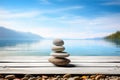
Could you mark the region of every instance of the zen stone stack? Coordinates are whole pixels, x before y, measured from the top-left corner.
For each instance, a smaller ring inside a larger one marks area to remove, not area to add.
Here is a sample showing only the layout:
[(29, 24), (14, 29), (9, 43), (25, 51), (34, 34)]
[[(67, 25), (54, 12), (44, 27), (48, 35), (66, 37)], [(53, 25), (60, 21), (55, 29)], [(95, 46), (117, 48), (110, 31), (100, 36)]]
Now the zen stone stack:
[(52, 51), (54, 52), (50, 53), (52, 54), (50, 55), (54, 57), (49, 58), (49, 62), (50, 62), (57, 66), (65, 66), (69, 64), (70, 62), (70, 60), (65, 57), (68, 57), (70, 55), (66, 52), (64, 52), (65, 48), (63, 45), (64, 45), (64, 41), (60, 39), (55, 39), (53, 42), (54, 46), (52, 47)]

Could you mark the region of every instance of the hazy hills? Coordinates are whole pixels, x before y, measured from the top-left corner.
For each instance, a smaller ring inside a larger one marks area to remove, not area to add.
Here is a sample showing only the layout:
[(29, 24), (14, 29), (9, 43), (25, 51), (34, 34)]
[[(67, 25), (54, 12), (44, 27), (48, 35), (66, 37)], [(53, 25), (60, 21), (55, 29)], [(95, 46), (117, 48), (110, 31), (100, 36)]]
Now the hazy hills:
[(118, 31), (116, 32), (111, 34), (105, 37), (104, 39), (117, 45), (117, 47), (120, 47), (120, 31)]
[(118, 31), (105, 37), (105, 39), (114, 40), (120, 40), (120, 31)]
[(42, 37), (38, 35), (27, 32), (21, 32), (13, 30), (0, 26), (0, 40), (35, 40), (42, 39)]
[[(0, 40), (38, 40), (44, 38), (40, 36), (29, 32), (21, 32), (10, 29), (0, 26)], [(97, 37), (99, 38), (88, 38), (88, 40), (91, 39), (98, 40), (102, 39), (113, 40), (120, 40), (120, 31), (118, 31), (105, 37), (101, 38)]]

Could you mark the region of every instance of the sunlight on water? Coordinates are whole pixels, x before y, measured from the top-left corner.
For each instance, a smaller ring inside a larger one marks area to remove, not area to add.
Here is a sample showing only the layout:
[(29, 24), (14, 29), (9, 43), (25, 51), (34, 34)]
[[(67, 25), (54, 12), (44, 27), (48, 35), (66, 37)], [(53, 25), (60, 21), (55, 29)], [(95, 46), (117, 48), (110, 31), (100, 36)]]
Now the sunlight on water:
[[(103, 40), (63, 40), (65, 41), (65, 45), (64, 45), (66, 49), (64, 50), (69, 53), (71, 54), (69, 55), (76, 56), (120, 56), (120, 47), (117, 47), (119, 46), (115, 44), (115, 43)], [(51, 50), (52, 45), (53, 47), (52, 40), (41, 40), (39, 41), (1, 41), (0, 44), (0, 56), (49, 56), (52, 51)]]

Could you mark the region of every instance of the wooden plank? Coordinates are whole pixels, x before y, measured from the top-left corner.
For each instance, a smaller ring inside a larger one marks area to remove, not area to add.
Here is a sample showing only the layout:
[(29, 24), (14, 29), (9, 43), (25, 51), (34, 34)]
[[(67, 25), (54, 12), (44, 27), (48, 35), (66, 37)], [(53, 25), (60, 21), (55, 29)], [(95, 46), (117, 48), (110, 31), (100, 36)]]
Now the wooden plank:
[[(72, 56), (68, 57), (69, 59), (76, 60), (120, 60), (120, 56)], [(0, 61), (3, 60), (45, 60), (51, 57), (49, 56), (0, 56)]]
[[(70, 62), (77, 63), (120, 63), (120, 61), (116, 60), (117, 61), (113, 61), (111, 60), (112, 61), (101, 60), (97, 61), (99, 60), (95, 61), (97, 60), (88, 60), (90, 61), (84, 60), (73, 60)], [(0, 63), (49, 63), (49, 61), (47, 60), (35, 61), (36, 60), (31, 61), (33, 60), (23, 61), (18, 60), (16, 61), (11, 60), (7, 61), (5, 59), (4, 61), (0, 61)]]
[[(1, 60), (0, 63), (32, 63), (30, 62), (35, 63), (48, 63), (50, 61), (46, 60)], [(71, 60), (71, 62), (76, 63), (80, 63), (78, 62), (83, 63), (120, 63), (120, 61), (118, 60)]]
[(11, 74), (9, 73), (16, 74), (64, 74), (68, 73), (73, 74), (120, 74), (120, 69), (117, 69), (113, 67), (108, 67), (110, 68), (106, 67), (108, 68), (94, 67), (85, 67), (73, 68), (69, 68), (61, 67), (63, 68), (57, 67), (52, 68), (50, 67), (43, 67), (39, 68), (10, 68), (0, 69), (0, 73), (3, 74), (9, 74), (7, 73)]
[[(0, 63), (0, 67), (54, 67), (54, 65), (50, 63)], [(69, 63), (75, 66), (76, 67), (101, 67), (99, 66), (104, 67), (117, 67), (115, 66), (120, 67), (120, 63)]]
[(56, 67), (52, 64), (48, 62), (48, 58), (51, 56), (5, 56), (3, 57), (4, 56), (0, 57), (0, 73), (5, 74), (10, 73), (14, 74), (12, 73), (25, 74), (63, 74), (67, 73), (76, 74), (120, 74), (120, 57), (118, 56), (75, 56), (67, 57), (71, 60), (71, 64), (75, 66), (65, 67)]
[[(108, 56), (103, 57), (105, 56), (102, 57), (101, 55), (100, 57), (96, 56), (88, 56), (90, 57), (86, 56), (73, 56), (69, 57), (70, 60), (75, 63), (79, 62), (83, 63), (86, 62), (90, 63), (88, 62), (97, 62), (95, 63), (100, 62), (98, 63), (102, 62), (106, 63), (105, 62), (111, 63), (109, 62), (114, 63), (120, 63), (120, 57), (118, 56), (112, 56), (114, 57)], [(20, 63), (26, 62), (24, 63), (29, 62), (27, 63), (32, 62), (39, 63), (42, 62), (40, 63), (45, 62), (47, 63), (48, 62), (48, 58), (50, 57), (46, 56), (40, 57), (42, 56), (38, 57), (32, 56), (7, 56), (5, 57), (0, 57), (0, 61), (1, 63), (10, 62), (22, 62)]]

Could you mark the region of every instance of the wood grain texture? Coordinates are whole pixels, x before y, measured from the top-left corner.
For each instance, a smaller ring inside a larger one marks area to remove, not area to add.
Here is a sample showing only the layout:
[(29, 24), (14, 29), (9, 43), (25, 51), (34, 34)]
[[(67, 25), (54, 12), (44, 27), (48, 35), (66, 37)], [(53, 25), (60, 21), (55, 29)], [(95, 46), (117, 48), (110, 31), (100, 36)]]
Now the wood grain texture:
[(72, 61), (71, 62), (70, 65), (66, 67), (57, 67), (50, 63), (48, 61), (49, 56), (41, 56), (43, 57), (39, 56), (7, 56), (3, 57), (0, 57), (0, 73), (4, 74), (8, 74), (12, 73), (17, 74), (63, 74), (67, 73), (74, 74), (120, 74), (120, 57), (118, 56), (72, 56), (68, 58)]

